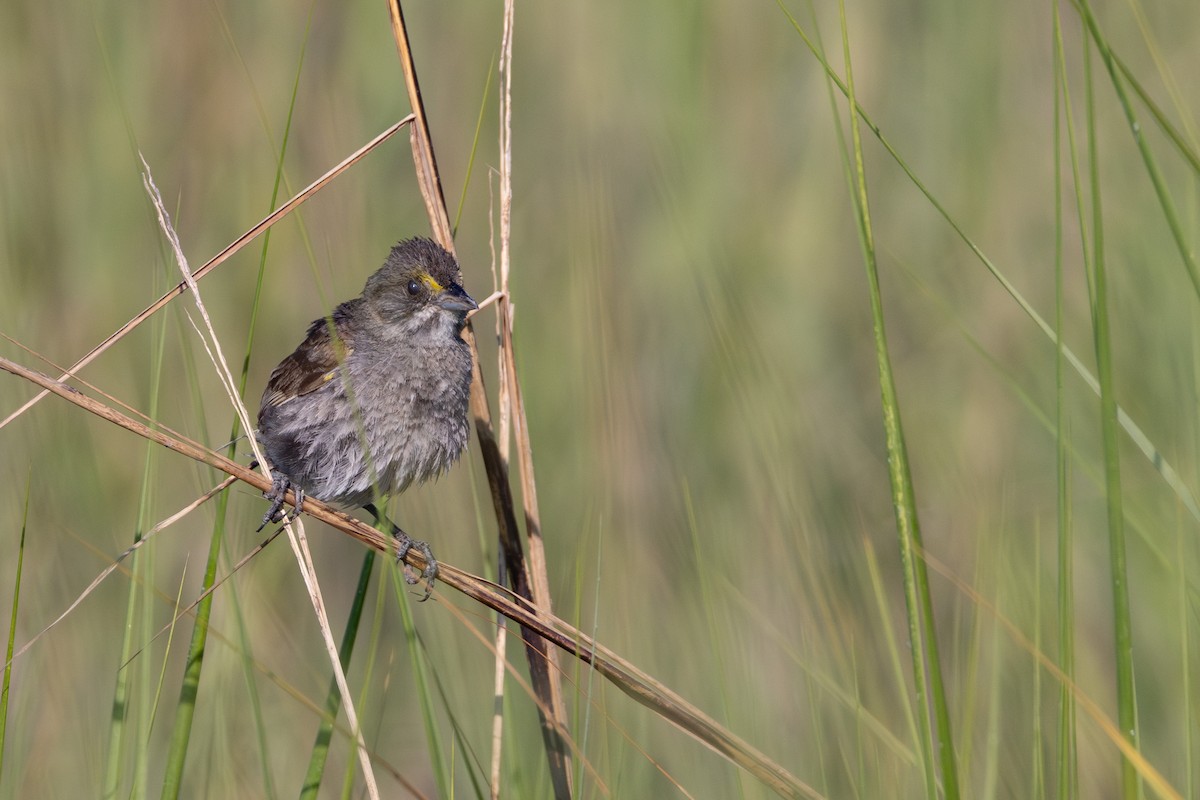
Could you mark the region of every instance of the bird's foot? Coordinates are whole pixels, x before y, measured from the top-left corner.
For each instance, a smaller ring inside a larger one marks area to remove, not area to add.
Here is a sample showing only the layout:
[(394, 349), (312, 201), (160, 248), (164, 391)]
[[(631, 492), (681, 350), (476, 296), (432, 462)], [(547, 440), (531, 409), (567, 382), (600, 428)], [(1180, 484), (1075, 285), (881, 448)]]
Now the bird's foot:
[(375, 504), (369, 503), (362, 507), (375, 518), (377, 527), (387, 524), (397, 544), (396, 559), (400, 564), (411, 549), (415, 549), (424, 556), (425, 566), (419, 577), (410, 565), (404, 564), (404, 580), (410, 585), (414, 585), (423, 577), (426, 582), (426, 589), (419, 602), (423, 602), (430, 597), (435, 581), (439, 573), (439, 566), (428, 544), (424, 541), (413, 539), (381, 512)]
[(414, 568), (404, 563), (404, 579), (410, 585), (415, 585), (422, 577), (426, 582), (426, 588), (420, 600), (422, 603), (430, 597), (437, 576), (439, 572), (439, 565), (432, 553), (430, 546), (424, 541), (412, 539), (403, 531), (393, 524), (392, 534), (397, 543), (397, 562), (402, 562), (410, 550), (414, 549), (421, 553), (426, 565), (418, 577)]
[[(280, 472), (273, 471), (271, 489), (264, 493), (264, 497), (272, 502), (256, 532), (260, 531), (269, 524), (295, 519), (302, 511), (304, 499), (304, 491), (297, 485), (293, 484), (287, 476)], [(283, 511), (286, 495), (289, 488), (294, 492), (296, 501), (294, 511), (287, 513)]]

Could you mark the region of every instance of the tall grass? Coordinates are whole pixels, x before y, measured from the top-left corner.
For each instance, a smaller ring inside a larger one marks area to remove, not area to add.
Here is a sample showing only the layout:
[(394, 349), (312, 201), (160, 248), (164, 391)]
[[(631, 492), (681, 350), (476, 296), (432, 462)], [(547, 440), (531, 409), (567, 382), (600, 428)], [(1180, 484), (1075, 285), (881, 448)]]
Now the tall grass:
[[(555, 608), (827, 797), (943, 796), (1191, 796), (1198, 782), (1196, 685), (1196, 240), (1200, 162), (1188, 77), (1200, 71), (1200, 16), (1187, 4), (847, 4), (751, 3), (518, 4), (513, 42), (513, 329)], [(21, 1), (0, 9), (0, 108), (0, 167), (0, 331), (59, 365), (71, 363), (157, 296), (174, 273), (143, 192), (131, 141), (147, 156), (193, 262), (201, 263), (261, 217), (277, 186), (286, 197), (410, 111), (382, 4), (314, 4), (311, 21), (280, 4), (173, 6), (100, 2), (81, 15)], [(300, 795), (318, 731), (332, 731), (319, 797), (355, 796), (362, 782), (343, 717), (329, 728), (329, 663), (290, 555), (276, 542), (232, 573), (253, 546), (263, 501), (243, 485), (148, 540), (131, 572), (118, 572), (12, 664), (0, 797), (146, 795), (177, 779), (181, 796), (282, 797)], [(16, 649), (54, 619), (136, 536), (217, 483), (213, 472), (167, 451), (148, 459), (129, 436), (52, 397), (0, 430), (0, 548), (24, 565), (18, 606), (12, 569), (0, 571), (0, 600), (16, 610)], [(361, 613), (369, 634), (348, 660), (348, 679), (384, 796), (484, 795), (494, 707), (490, 616), (449, 590), (407, 610), (389, 577)], [(201, 284), (226, 347), (250, 341), (244, 393), (251, 398), (310, 321), (355, 292), (397, 238), (429, 230), (405, 135), (378, 147), (272, 230), (269, 247), (233, 256)], [(488, 214), (493, 211), (499, 9), (428, 3), (405, 6), (446, 194), (469, 292), (491, 290)], [(578, 796), (770, 797), (769, 788), (588, 673), (564, 662)], [(229, 437), (228, 407), (175, 300), (157, 325), (140, 328), (81, 371), (82, 379), (216, 449)], [(450, 564), (483, 574), (495, 557), (487, 490), (477, 448), (447, 477), (397, 500), (397, 520)], [(521, 658), (511, 646), (500, 780), (510, 796), (547, 796), (552, 785)], [(182, 720), (190, 616), (170, 636), (152, 637), (201, 594), (213, 529), (226, 527), (204, 654), (186, 760), (174, 771), (168, 732)], [(336, 627), (349, 616), (363, 558), (359, 545), (309, 523), (315, 562)], [(26, 383), (1, 375), (0, 419), (35, 393)], [(496, 387), (495, 343), (480, 335), (484, 376)], [(58, 373), (6, 339), (0, 355)], [(920, 542), (897, 520), (920, 519)]]

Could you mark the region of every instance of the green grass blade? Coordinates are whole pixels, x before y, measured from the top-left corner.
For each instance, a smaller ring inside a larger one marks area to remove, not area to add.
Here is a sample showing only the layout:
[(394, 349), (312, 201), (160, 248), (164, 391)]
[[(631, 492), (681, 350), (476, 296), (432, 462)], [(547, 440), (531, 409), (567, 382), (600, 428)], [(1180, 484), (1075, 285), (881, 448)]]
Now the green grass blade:
[[(1067, 100), (1066, 68), (1058, 3), (1052, 3), (1054, 75), (1055, 79), (1053, 132), (1054, 136), (1055, 272), (1055, 328), (1056, 350), (1055, 368), (1057, 519), (1057, 593), (1058, 661), (1063, 672), (1071, 681), (1075, 681), (1074, 660), (1074, 564), (1070, 498), (1070, 448), (1066, 426), (1065, 397), (1065, 364), (1063, 340), (1063, 307), (1064, 285), (1063, 254), (1064, 236), (1062, 186), (1062, 135), (1061, 120), (1065, 117), (1070, 126), (1070, 106)], [(1057, 784), (1056, 797), (1066, 800), (1076, 797), (1078, 788), (1078, 767), (1076, 745), (1076, 713), (1074, 696), (1067, 684), (1060, 687), (1056, 763)], [(1071, 158), (1072, 170), (1076, 161)]]
[[(137, 692), (136, 742), (132, 798), (145, 798), (148, 785), (150, 765), (149, 734), (154, 712), (152, 665), (150, 658), (140, 658), (135, 669), (127, 667), (121, 670), (130, 674), (117, 680), (134, 680)], [(157, 448), (152, 446), (147, 449), (143, 465), (142, 486), (138, 506), (135, 540), (140, 539), (149, 524), (154, 494), (159, 453)], [(157, 419), (166, 345), (167, 325), (157, 322), (158, 333), (152, 357), (150, 413), (151, 419)], [(142, 586), (152, 585), (154, 572), (154, 551), (147, 547), (145, 552), (137, 554), (134, 564), (135, 582)], [(152, 604), (144, 593), (139, 593), (138, 612), (140, 627), (140, 641), (148, 641), (153, 634), (154, 620)], [(132, 638), (135, 630), (132, 626), (124, 632)]]
[(490, 93), (490, 89), (495, 69), (496, 58), (494, 53), (489, 65), (475, 130), (459, 201), (452, 229), (452, 235), (456, 235), (460, 223), (477, 154)]
[[(1046, 797), (1045, 766), (1044, 755), (1047, 751), (1047, 742), (1042, 720), (1043, 696), (1043, 671), (1037, 668), (1033, 676), (1033, 694), (1031, 707), (1034, 729), (1031, 745), (1031, 760), (1034, 766), (1030, 789), (1030, 797), (1036, 800)], [(1034, 646), (1038, 652), (1043, 652), (1042, 592), (1035, 586), (1033, 593), (1034, 599)], [(1034, 565), (1033, 576), (1042, 575), (1042, 552), (1041, 531), (1039, 527), (1034, 552)]]
[(1165, 179), (1151, 151), (1120, 75), (1120, 70), (1087, 0), (1075, 0), (1076, 5), (1103, 60), (1137, 146), (1161, 207), (1162, 215), (1167, 224), (1196, 293), (1200, 298), (1200, 265), (1188, 243), (1186, 234), (1165, 183)]
[[(920, 747), (927, 747), (928, 741), (919, 736), (917, 719), (907, 689), (907, 680), (902, 661), (902, 648), (896, 638), (891, 621), (888, 604), (888, 593), (880, 571), (878, 558), (869, 540), (864, 540), (864, 554), (872, 596), (875, 601), (876, 612), (879, 620), (879, 628), (883, 631), (890, 670), (896, 689), (896, 694), (901, 700), (907, 728), (912, 741)], [(923, 762), (930, 767), (933, 762), (927, 753), (923, 753)], [(906, 759), (915, 762), (915, 754), (905, 753)], [(887, 731), (883, 724), (879, 723), (879, 730)]]
[[(126, 728), (126, 714), (128, 706), (128, 670), (122, 669), (116, 673), (107, 743), (108, 747), (104, 783), (103, 798), (117, 798), (121, 779), (121, 770)], [(127, 662), (133, 653), (133, 640), (130, 634), (134, 626), (138, 581), (130, 582), (130, 596), (127, 600), (120, 660), (122, 664)]]
[[(582, 664), (576, 663), (574, 685), (583, 687), (583, 692), (575, 692), (576, 704), (570, 718), (577, 720), (579, 747), (578, 770), (574, 785), (580, 794), (584, 792), (587, 776), (585, 769), (588, 756), (589, 737), (594, 727), (592, 717), (593, 706), (585, 700), (593, 697), (596, 678), (596, 667), (591, 664), (586, 665), (586, 681), (580, 679), (579, 670), (584, 668)], [(591, 603), (593, 612), (588, 631), (594, 641), (598, 636), (602, 603), (600, 591), (605, 538), (603, 524), (601, 519), (597, 522), (596, 547), (592, 562), (595, 568), (595, 575), (592, 582), (593, 592)], [(580, 546), (575, 563), (576, 584), (577, 588), (575, 608), (581, 610), (584, 606), (579, 600), (582, 596), (585, 548)]]
[(6, 660), (0, 692), (0, 779), (3, 775), (3, 758), (7, 727), (7, 716), (9, 701), (16, 625), (18, 613), (25, 542), (27, 529), (32, 471), (32, 466), (27, 476), (16, 568), (10, 622), (10, 628), (6, 648)]
[[(365, 660), (365, 666), (357, 708), (368, 708), (367, 698), (371, 688), (375, 665), (377, 661), (382, 629), (385, 613), (388, 586), (386, 581), (379, 580), (377, 586), (372, 626), (370, 633), (368, 650)], [(347, 759), (343, 775), (343, 782), (340, 796), (345, 800), (349, 800), (353, 797), (354, 781), (358, 766), (358, 760), (352, 758)]]
[[(984, 800), (994, 800), (999, 794), (1001, 752), (1003, 748), (999, 729), (1000, 721), (1004, 715), (1004, 704), (1001, 687), (1005, 674), (1001, 662), (1001, 627), (992, 624), (990, 641), (984, 644), (985, 637), (981, 634), (974, 650), (979, 652), (979, 658), (990, 654), (991, 662), (988, 667), (989, 679), (986, 720), (981, 722), (985, 727), (984, 762), (978, 797)], [(998, 613), (1003, 607), (1002, 584), (997, 584), (994, 602)], [(975, 623), (981, 623), (984, 611), (976, 606), (972, 613), (976, 616)], [(1036, 729), (1030, 739), (1037, 739)], [(985, 557), (981, 548), (981, 561)], [(980, 585), (977, 579), (973, 585)]]
[(151, 725), (147, 732), (147, 739), (152, 734), (153, 723), (164, 687), (169, 664), (171, 649), (175, 634), (178, 628), (177, 622), (181, 615), (182, 599), (185, 586), (187, 572), (186, 568), (181, 571), (172, 614), (172, 621), (169, 627), (164, 648), (164, 655), (160, 667), (151, 707)]
[(222, 525), (211, 539), (201, 590), (207, 593), (198, 605), (187, 656), (185, 670), (169, 746), (167, 762), (162, 785), (161, 797), (165, 800), (175, 800), (180, 796), (184, 766), (187, 754), (204, 658), (208, 627), (214, 594), (209, 592), (215, 582), (221, 546), (224, 539), (224, 529)]
[(442, 797), (450, 797), (451, 778), (442, 749), (434, 705), (434, 695), (412, 613), (408, 587), (403, 578), (403, 569), (395, 565), (389, 570), (399, 609), (408, 652), (412, 663), (416, 695), (420, 703), (429, 750), (430, 766), (438, 786), (438, 794)]
[[(1192, 666), (1191, 650), (1193, 646), (1190, 620), (1194, 617), (1189, 609), (1186, 561), (1188, 540), (1185, 530), (1180, 525), (1176, 538), (1176, 550), (1179, 600), (1177, 609), (1180, 648), (1179, 659), (1182, 681), (1180, 702), (1183, 708), (1193, 709), (1194, 695), (1193, 683), (1196, 679), (1196, 674)], [(1189, 797), (1197, 797), (1197, 779), (1194, 760), (1195, 724), (1184, 724), (1182, 735), (1184, 762), (1184, 794)]]
[[(1116, 402), (1114, 392), (1107, 274), (1104, 251), (1104, 236), (1099, 147), (1095, 119), (1094, 82), (1090, 66), (1090, 58), (1085, 56), (1085, 80), (1089, 151), (1089, 166), (1093, 219), (1092, 274), (1092, 320), (1098, 379), (1100, 384), (1100, 411), (1106, 482), (1106, 505), (1108, 517), (1110, 576), (1113, 607), (1114, 651), (1117, 686), (1118, 722), (1123, 737), (1136, 748), (1138, 740), (1132, 656), (1132, 624), (1130, 613)], [(1139, 797), (1139, 784), (1136, 766), (1122, 755), (1122, 795), (1127, 800)]]
[(1194, 172), (1200, 174), (1200, 156), (1186, 140), (1184, 134), (1177, 129), (1139, 81), (1130, 69), (1118, 55), (1110, 52), (1114, 63), (1124, 79), (1153, 117), (1160, 128)]
[[(303, 800), (315, 800), (319, 789), (334, 728), (341, 704), (341, 696), (336, 679), (331, 679), (324, 706), (325, 712), (310, 755), (310, 759), (299, 797)], [(352, 604), (347, 619), (339, 652), (342, 669), (347, 671), (357, 636), (376, 554), (374, 550), (366, 549)]]
[[(140, 693), (134, 739), (136, 746), (132, 797), (144, 797), (149, 766), (146, 737), (138, 734), (149, 729), (152, 710), (150, 699), (149, 660), (141, 659), (137, 669), (123, 668), (116, 672), (108, 740), (108, 754), (104, 784), (104, 798), (116, 797), (120, 786), (132, 688), (136, 687)], [(148, 551), (135, 553), (132, 567), (133, 575), (127, 600), (120, 663), (126, 665), (133, 654), (135, 637), (148, 640), (151, 622), (151, 609), (139, 587), (151, 584), (153, 572), (153, 553)], [(141, 539), (146, 527), (152, 502), (158, 452), (157, 448), (150, 444), (145, 453), (134, 536), (135, 543)], [(167, 327), (164, 321), (156, 320), (153, 324), (154, 335), (151, 365), (149, 417), (157, 418)]]
[[(940, 769), (942, 793), (950, 800), (959, 798), (957, 769), (948, 709), (942, 677), (932, 605), (913, 485), (901, 420), (899, 402), (890, 360), (870, 216), (857, 102), (855, 95), (844, 2), (839, 0), (839, 7), (855, 169), (854, 195), (860, 242), (868, 276), (874, 339), (878, 365), (890, 479), (898, 533), (911, 640), (915, 688), (918, 698), (923, 736), (929, 739)], [(937, 797), (937, 786), (927, 785), (929, 797)], [(931, 727), (928, 710), (930, 700), (934, 722)]]
[[(482, 798), (490, 797), (490, 788), (486, 777), (487, 771), (471, 744), (469, 733), (451, 707), (450, 698), (453, 693), (453, 689), (448, 689), (435, 669), (429, 672), (439, 699), (446, 712), (453, 735), (452, 744), (454, 748), (451, 753), (461, 752), (466, 756), (460, 760), (465, 767), (475, 797)], [(422, 653), (428, 653), (422, 642), (420, 649)], [(453, 766), (455, 761), (452, 757), (451, 766), (452, 779), (454, 774)], [(420, 638), (418, 633), (418, 643)]]

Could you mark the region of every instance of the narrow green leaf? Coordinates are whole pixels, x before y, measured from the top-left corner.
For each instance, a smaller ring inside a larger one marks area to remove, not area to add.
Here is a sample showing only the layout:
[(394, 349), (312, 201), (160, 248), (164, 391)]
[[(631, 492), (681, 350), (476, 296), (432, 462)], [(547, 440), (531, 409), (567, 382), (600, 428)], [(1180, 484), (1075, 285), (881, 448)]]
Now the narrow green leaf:
[(3, 758), (7, 727), (7, 715), (10, 695), (12, 664), (22, 576), (25, 541), (28, 521), (32, 471), (30, 466), (27, 476), (20, 537), (18, 550), (12, 604), (10, 615), (10, 628), (6, 648), (6, 660), (0, 694), (0, 778), (3, 774)]
[[(890, 477), (903, 572), (915, 684), (923, 735), (936, 755), (941, 779), (941, 789), (948, 800), (959, 798), (957, 768), (948, 708), (941, 671), (940, 658), (915, 497), (901, 420), (898, 396), (892, 371), (884, 320), (869, 204), (844, 1), (838, 0), (846, 75), (846, 91), (849, 102), (855, 178), (853, 190), (860, 242), (868, 278)], [(927, 775), (927, 793), (933, 799), (939, 792)], [(934, 721), (929, 720), (929, 701)]]
[(412, 663), (416, 697), (419, 701), (429, 749), (430, 766), (438, 786), (439, 796), (450, 797), (451, 778), (443, 752), (434, 705), (434, 693), (431, 687), (426, 663), (421, 653), (422, 649), (413, 618), (408, 587), (403, 578), (403, 569), (393, 564), (389, 570), (399, 609), (408, 652)]
[[(1058, 660), (1061, 669), (1070, 680), (1074, 681), (1074, 566), (1070, 482), (1070, 444), (1066, 427), (1063, 328), (1064, 273), (1063, 264), (1062, 135), (1061, 120), (1065, 118), (1070, 139), (1072, 171), (1077, 173), (1062, 35), (1058, 3), (1051, 3), (1053, 22), (1053, 46), (1055, 83), (1053, 132), (1054, 137), (1055, 263), (1055, 329), (1056, 354), (1055, 365), (1057, 520), (1057, 590)], [(1056, 796), (1062, 800), (1072, 800), (1078, 793), (1078, 765), (1076, 747), (1076, 713), (1074, 696), (1067, 684), (1060, 687), (1056, 766), (1057, 778)]]
[[(1122, 735), (1134, 748), (1138, 746), (1138, 730), (1132, 656), (1132, 625), (1130, 607), (1117, 417), (1105, 253), (1099, 146), (1095, 115), (1094, 83), (1089, 50), (1084, 53), (1089, 171), (1093, 218), (1092, 277), (1092, 325), (1100, 393), (1100, 416), (1104, 455), (1109, 542), (1110, 584), (1113, 606), (1114, 654), (1117, 687), (1118, 723)], [(1126, 800), (1139, 798), (1139, 781), (1136, 767), (1128, 758), (1121, 755), (1122, 795)]]

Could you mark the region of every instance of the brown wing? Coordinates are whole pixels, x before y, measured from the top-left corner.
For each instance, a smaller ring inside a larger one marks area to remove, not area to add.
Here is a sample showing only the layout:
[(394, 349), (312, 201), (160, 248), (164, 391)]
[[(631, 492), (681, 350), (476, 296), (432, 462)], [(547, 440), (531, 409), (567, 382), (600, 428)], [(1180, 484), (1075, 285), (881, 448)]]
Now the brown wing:
[[(280, 405), (318, 389), (336, 376), (338, 366), (352, 353), (353, 345), (352, 316), (344, 303), (337, 308), (331, 318), (323, 318), (313, 322), (303, 343), (274, 369), (269, 379), (260, 404), (260, 409)], [(331, 333), (331, 328), (336, 331), (336, 335)]]

